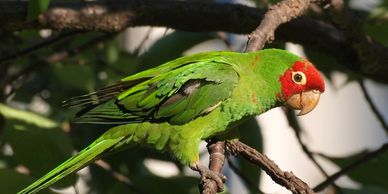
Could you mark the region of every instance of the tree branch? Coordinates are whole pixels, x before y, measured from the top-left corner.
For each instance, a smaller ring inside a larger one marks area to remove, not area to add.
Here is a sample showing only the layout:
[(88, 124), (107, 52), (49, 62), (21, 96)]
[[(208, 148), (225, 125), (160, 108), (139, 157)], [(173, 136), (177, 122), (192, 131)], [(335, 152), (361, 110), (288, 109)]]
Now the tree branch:
[(376, 159), (379, 155), (384, 153), (384, 152), (388, 151), (388, 143), (386, 143), (380, 148), (374, 151), (370, 152), (365, 155), (347, 166), (343, 167), (341, 170), (327, 178), (327, 179), (315, 187), (314, 190), (315, 192), (319, 192), (326, 188), (329, 185), (335, 182), (337, 179), (346, 174), (357, 168), (363, 164), (373, 159)]
[(329, 6), (330, 4), (328, 11), (327, 11), (330, 22), (336, 27), (344, 31), (351, 45), (356, 51), (358, 55), (361, 65), (360, 67), (362, 72), (366, 75), (373, 74), (377, 71), (381, 70), (384, 63), (381, 62), (387, 62), (386, 56), (388, 52), (388, 48), (381, 46), (383, 45), (378, 44), (368, 36), (364, 32), (361, 26), (361, 22), (350, 10), (346, 8), (343, 0), (331, 0)]
[(70, 32), (65, 32), (60, 34), (43, 40), (29, 47), (22, 49), (17, 52), (11, 54), (0, 58), (0, 64), (23, 56), (31, 53), (40, 49), (48, 46), (61, 40), (75, 35), (79, 33), (78, 31), (68, 31)]
[(252, 163), (258, 166), (266, 172), (274, 181), (280, 185), (285, 187), (293, 193), (296, 194), (314, 194), (313, 190), (304, 182), (293, 174), (292, 172), (284, 172), (271, 160), (266, 156), (260, 153), (254, 149), (238, 141), (226, 141), (226, 147), (228, 152), (235, 156), (241, 156)]
[[(317, 168), (327, 179), (329, 176), (328, 174), (318, 162), (315, 158), (313, 152), (306, 146), (302, 140), (301, 135), (302, 129), (298, 121), (294, 112), (294, 111), (289, 108), (287, 108), (285, 112), (288, 122), (291, 128), (294, 130), (297, 140), (303, 151), (306, 155)], [(341, 188), (334, 183), (331, 184), (337, 189), (337, 190)]]
[[(88, 31), (94, 30), (105, 31), (119, 31), (130, 26), (161, 26), (181, 30), (198, 32), (202, 31), (223, 31), (241, 34), (246, 34), (251, 32), (258, 26), (264, 15), (264, 10), (233, 4), (218, 4), (209, 2), (146, 0), (130, 0), (100, 1), (52, 3), (47, 11), (34, 23), (28, 23), (23, 16), (27, 14), (27, 1), (9, 1), (0, 1), (0, 9), (5, 11), (0, 13), (0, 28), (11, 30), (18, 30), (28, 28), (42, 29), (47, 28), (58, 30), (73, 29)], [(300, 17), (282, 25), (276, 31), (277, 40), (289, 41), (301, 44), (307, 49), (333, 56), (341, 64), (361, 75), (367, 76), (377, 81), (388, 83), (388, 61), (387, 48), (375, 42), (371, 42), (370, 52), (379, 57), (366, 56), (361, 64), (359, 53), (353, 46), (353, 42), (340, 30), (322, 22), (318, 22), (306, 17)], [(369, 63), (375, 64), (372, 72), (367, 67)]]
[[(73, 56), (77, 54), (82, 50), (88, 49), (89, 48), (102, 41), (107, 39), (108, 38), (113, 37), (113, 34), (105, 34), (100, 36), (99, 36), (90, 40), (83, 44), (74, 48), (70, 48), (56, 52), (43, 59), (38, 58), (36, 62), (35, 62), (15, 73), (5, 78), (4, 79), (0, 84), (0, 91), (4, 91), (5, 86), (11, 83), (21, 77), (39, 68), (43, 67), (47, 65), (61, 61), (69, 57)], [(12, 88), (11, 91), (4, 95), (4, 97), (0, 94), (0, 99), (4, 98), (5, 99), (6, 98), (14, 92), (15, 88)]]
[(113, 169), (112, 168), (109, 163), (103, 160), (98, 160), (94, 162), (95, 165), (101, 168), (110, 174), (114, 179), (123, 184), (131, 191), (138, 194), (149, 194), (144, 191), (138, 188), (134, 185), (131, 182), (129, 178), (125, 175)]
[(310, 0), (283, 0), (271, 7), (269, 9), (265, 14), (264, 17), (261, 21), (260, 25), (249, 35), (249, 39), (246, 50), (247, 52), (251, 52), (259, 50), (264, 47), (266, 42), (272, 42), (275, 37), (275, 31), (281, 24), (286, 23), (297, 17), (302, 15), (307, 9), (310, 3)]
[[(309, 3), (309, 0), (283, 0), (272, 7), (267, 11), (259, 26), (251, 34), (247, 46), (246, 52), (252, 52), (261, 49), (267, 41), (273, 41), (275, 31), (279, 26), (280, 24), (288, 22), (292, 19), (303, 14), (308, 7)], [(230, 152), (235, 155), (240, 154), (251, 162), (255, 162), (275, 180), (279, 184), (285, 187), (294, 193), (313, 193), (311, 189), (302, 181), (295, 176), (290, 172), (282, 172), (277, 166), (277, 165), (254, 149), (241, 143), (239, 144), (231, 144), (236, 146), (229, 147)], [(212, 162), (208, 165), (217, 164), (216, 170), (221, 170), (225, 157), (223, 147), (222, 151), (209, 149), (211, 156), (217, 152), (220, 154), (214, 156), (222, 157), (222, 162)], [(208, 186), (202, 190), (202, 193), (215, 193), (216, 187), (215, 181), (211, 181), (212, 185)], [(216, 142), (221, 146), (225, 145), (221, 142)], [(208, 144), (211, 146), (215, 146), (215, 144)], [(221, 147), (217, 148), (221, 150)]]
[(358, 80), (358, 82), (365, 98), (370, 107), (372, 112), (373, 112), (377, 119), (380, 123), (383, 129), (385, 130), (386, 134), (388, 134), (388, 126), (383, 116), (379, 111), (373, 102), (367, 90), (363, 81), (362, 80)]

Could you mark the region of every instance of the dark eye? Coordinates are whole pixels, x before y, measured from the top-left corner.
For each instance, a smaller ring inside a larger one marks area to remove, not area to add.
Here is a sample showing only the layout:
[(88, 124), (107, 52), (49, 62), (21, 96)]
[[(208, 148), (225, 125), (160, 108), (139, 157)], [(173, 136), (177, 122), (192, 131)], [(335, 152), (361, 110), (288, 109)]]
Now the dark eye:
[(302, 75), (298, 74), (295, 74), (294, 77), (295, 82), (300, 82), (302, 79), (303, 78)]
[(306, 81), (306, 77), (304, 73), (303, 72), (299, 72), (300, 71), (296, 72), (292, 72), (292, 79), (294, 83), (301, 85), (305, 85), (307, 80)]

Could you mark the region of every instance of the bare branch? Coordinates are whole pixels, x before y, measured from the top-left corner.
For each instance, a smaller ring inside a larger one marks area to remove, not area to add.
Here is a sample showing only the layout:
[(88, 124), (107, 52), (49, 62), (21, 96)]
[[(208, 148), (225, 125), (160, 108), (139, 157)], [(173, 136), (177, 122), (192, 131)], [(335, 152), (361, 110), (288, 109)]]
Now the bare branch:
[(302, 15), (307, 9), (310, 3), (310, 0), (284, 0), (270, 7), (268, 11), (265, 13), (264, 17), (261, 21), (260, 25), (249, 35), (249, 39), (246, 50), (247, 52), (251, 52), (259, 50), (264, 47), (266, 42), (272, 42), (275, 37), (275, 31), (281, 24), (286, 23), (295, 18)]
[(61, 40), (75, 35), (79, 33), (78, 31), (68, 31), (70, 32), (65, 32), (60, 34), (41, 41), (29, 47), (22, 49), (17, 52), (11, 54), (7, 56), (0, 58), (0, 64), (4, 62), (18, 58), (31, 53), (40, 49), (48, 46)]
[[(220, 4), (203, 1), (181, 1), (159, 0), (127, 0), (105, 1), (71, 2), (66, 1), (62, 2), (54, 2), (50, 4), (50, 8), (43, 14), (41, 14), (35, 23), (27, 23), (23, 17), (13, 18), (8, 18), (8, 15), (24, 15), (27, 11), (27, 2), (23, 1), (16, 2), (10, 0), (0, 2), (0, 8), (8, 9), (6, 13), (0, 12), (0, 19), (4, 19), (0, 25), (3, 28), (10, 30), (18, 30), (28, 28), (40, 29), (45, 28), (54, 29), (60, 31), (67, 29), (76, 29), (86, 31), (96, 30), (100, 31), (117, 32), (122, 30), (130, 26), (164, 26), (170, 28), (191, 31), (228, 31), (238, 33), (244, 33), (252, 31), (259, 23), (264, 11), (245, 6), (234, 4)], [(20, 9), (12, 9), (9, 7), (20, 7)], [(12, 25), (15, 23), (23, 23), (23, 25)]]
[(114, 170), (110, 165), (110, 164), (102, 160), (97, 160), (95, 163), (96, 165), (106, 171), (116, 180), (121, 183), (122, 183), (127, 186), (127, 188), (135, 193), (142, 194), (148, 194), (141, 190), (131, 183), (129, 178), (123, 174), (119, 172)]
[(297, 138), (298, 142), (302, 148), (303, 151), (307, 156), (319, 170), (324, 175), (327, 177), (329, 176), (322, 167), (315, 159), (313, 154), (309, 149), (303, 142), (301, 138), (301, 134), (302, 130), (298, 121), (296, 118), (295, 114), (292, 109), (287, 108), (285, 114), (287, 118), (289, 124), (293, 129)]
[[(308, 7), (310, 2), (309, 0), (283, 0), (270, 8), (266, 13), (260, 24), (250, 35), (246, 50), (246, 52), (252, 52), (263, 48), (266, 42), (271, 42), (274, 38), (275, 31), (281, 24), (286, 23), (295, 18), (303, 14)], [(284, 172), (271, 160), (254, 149), (238, 141), (227, 141), (226, 144), (228, 151), (234, 155), (240, 155), (246, 159), (262, 168), (274, 181), (290, 190), (292, 193), (297, 194), (305, 193), (310, 194), (314, 193), (309, 187), (309, 186), (290, 172)]]
[(383, 128), (388, 135), (388, 126), (384, 119), (384, 118), (380, 112), (379, 112), (377, 108), (374, 104), (367, 90), (363, 81), (362, 80), (358, 80), (358, 82), (360, 86), (364, 96), (372, 111)]
[[(264, 15), (264, 10), (233, 4), (220, 4), (203, 1), (173, 1), (151, 0), (129, 0), (103, 1), (74, 2), (52, 3), (46, 13), (41, 15), (36, 23), (28, 23), (23, 16), (27, 14), (27, 1), (17, 1), (7, 0), (0, 2), (0, 10), (6, 10), (0, 13), (0, 28), (11, 30), (18, 30), (28, 28), (40, 29), (45, 28), (60, 30), (68, 29), (90, 31), (94, 30), (103, 31), (118, 31), (131, 26), (162, 26), (174, 29), (197, 32), (210, 31), (223, 31), (241, 34), (251, 33), (259, 24)], [(388, 61), (387, 48), (375, 42), (371, 42), (370, 53), (380, 57), (372, 57), (366, 54), (366, 63), (361, 63), (358, 50), (357, 52), (344, 32), (330, 25), (305, 17), (300, 17), (282, 25), (275, 31), (277, 40), (294, 42), (303, 45), (306, 49), (333, 56), (339, 64), (344, 65), (356, 73), (369, 77), (377, 81), (388, 83)], [(368, 63), (378, 64), (373, 66), (373, 71), (368, 70)]]
[(348, 173), (369, 161), (375, 159), (380, 155), (387, 151), (388, 151), (388, 143), (386, 143), (380, 148), (374, 151), (368, 153), (362, 157), (350, 164), (344, 167), (339, 171), (336, 173), (332, 175), (324, 181), (315, 187), (314, 190), (315, 192), (319, 192), (321, 191), (334, 182), (339, 178), (344, 175)]
[[(297, 140), (303, 151), (306, 155), (317, 168), (327, 179), (329, 177), (328, 173), (327, 173), (314, 157), (314, 153), (311, 151), (310, 150), (307, 145), (306, 146), (302, 140), (301, 135), (303, 129), (301, 127), (297, 119), (294, 111), (288, 108), (287, 108), (285, 112), (285, 114), (287, 118), (289, 124), (293, 129), (295, 133)], [(334, 183), (331, 184), (337, 189), (341, 189)]]
[(253, 164), (257, 165), (267, 173), (274, 181), (280, 185), (285, 187), (293, 193), (296, 194), (314, 194), (313, 190), (304, 182), (293, 174), (292, 172), (285, 172), (280, 169), (275, 163), (266, 156), (260, 153), (254, 149), (238, 141), (226, 141), (226, 145), (228, 152), (236, 156), (241, 156)]
[[(105, 34), (92, 39), (81, 45), (75, 48), (71, 48), (56, 52), (43, 59), (39, 59), (34, 63), (15, 73), (5, 78), (1, 84), (0, 82), (0, 91), (4, 91), (4, 89), (6, 85), (11, 83), (23, 76), (28, 74), (40, 68), (53, 63), (61, 61), (69, 57), (73, 56), (77, 54), (82, 50), (88, 49), (89, 48), (102, 41), (107, 39), (108, 38), (113, 37), (113, 34)], [(9, 93), (5, 95), (5, 98), (10, 95), (14, 92), (15, 88), (12, 88), (12, 89)]]
[(364, 75), (375, 75), (379, 71), (386, 68), (385, 65), (388, 61), (387, 52), (388, 54), (388, 48), (381, 45), (377, 43), (363, 31), (361, 22), (350, 10), (346, 8), (343, 0), (329, 0), (329, 8), (327, 12), (330, 21), (336, 28), (344, 31), (348, 40), (351, 45), (356, 51), (358, 57), (360, 61), (360, 66), (358, 67)]

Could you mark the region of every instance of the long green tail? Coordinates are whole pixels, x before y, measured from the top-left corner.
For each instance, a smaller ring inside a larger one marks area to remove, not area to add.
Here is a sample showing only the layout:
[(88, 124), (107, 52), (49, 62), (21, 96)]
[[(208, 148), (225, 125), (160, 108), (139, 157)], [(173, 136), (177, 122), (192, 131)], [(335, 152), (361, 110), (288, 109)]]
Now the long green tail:
[(26, 188), (17, 193), (19, 194), (32, 194), (37, 192), (47, 187), (71, 173), (76, 171), (84, 167), (90, 163), (101, 157), (103, 153), (108, 151), (126, 137), (121, 136), (120, 137), (103, 139), (100, 138), (74, 156), (67, 160), (57, 167), (45, 175), (41, 178), (30, 185)]

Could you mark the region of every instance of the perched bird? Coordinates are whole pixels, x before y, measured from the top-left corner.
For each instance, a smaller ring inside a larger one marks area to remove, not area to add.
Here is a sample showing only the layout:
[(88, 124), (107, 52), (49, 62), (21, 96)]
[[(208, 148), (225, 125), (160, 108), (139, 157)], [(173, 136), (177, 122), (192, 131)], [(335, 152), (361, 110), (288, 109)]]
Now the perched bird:
[(228, 132), (230, 128), (250, 116), (258, 115), (274, 107), (285, 105), (300, 111), (298, 115), (304, 115), (314, 109), (318, 102), (320, 95), (324, 90), (324, 80), (315, 67), (308, 61), (285, 50), (273, 49), (267, 49), (256, 52), (244, 53), (217, 51), (200, 53), (179, 58), (156, 67), (124, 78), (117, 83), (89, 94), (72, 98), (63, 103), (68, 107), (80, 107), (83, 109), (77, 114), (76, 123), (118, 124), (107, 131), (87, 147), (63, 163), (23, 190), (18, 194), (35, 193), (51, 185), (65, 176), (82, 168), (109, 153), (135, 144), (148, 145), (158, 150), (168, 151), (179, 161), (206, 176), (216, 179), (218, 184), (222, 184), (222, 178), (199, 163), (199, 142)]

